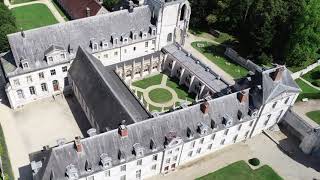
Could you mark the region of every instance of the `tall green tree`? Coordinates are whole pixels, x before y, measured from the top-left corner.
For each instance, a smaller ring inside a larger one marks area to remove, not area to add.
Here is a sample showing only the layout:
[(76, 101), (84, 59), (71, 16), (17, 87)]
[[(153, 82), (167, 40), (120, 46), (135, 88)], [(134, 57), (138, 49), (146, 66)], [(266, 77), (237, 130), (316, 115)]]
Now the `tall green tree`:
[(1, 2), (0, 3), (0, 52), (4, 52), (9, 50), (9, 44), (7, 38), (7, 34), (9, 34), (15, 32), (16, 32), (15, 18), (12, 14), (10, 10)]
[(312, 62), (319, 58), (320, 42), (320, 0), (305, 0), (303, 4), (301, 13), (294, 19), (292, 33), (290, 34), (290, 38), (289, 42), (287, 46), (286, 57), (286, 63), (289, 65), (296, 66), (301, 65), (305, 62)]

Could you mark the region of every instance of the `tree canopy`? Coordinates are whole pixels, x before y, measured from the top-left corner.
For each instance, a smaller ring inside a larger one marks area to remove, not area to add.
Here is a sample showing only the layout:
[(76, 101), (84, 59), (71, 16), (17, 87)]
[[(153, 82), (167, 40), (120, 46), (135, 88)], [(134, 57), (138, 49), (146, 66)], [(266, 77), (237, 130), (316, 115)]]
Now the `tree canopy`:
[(12, 14), (10, 10), (5, 6), (3, 2), (0, 2), (0, 25), (1, 23), (0, 30), (0, 52), (4, 52), (8, 50), (9, 50), (9, 46), (8, 42), (7, 37), (6, 35), (12, 33), (16, 31), (15, 18)]

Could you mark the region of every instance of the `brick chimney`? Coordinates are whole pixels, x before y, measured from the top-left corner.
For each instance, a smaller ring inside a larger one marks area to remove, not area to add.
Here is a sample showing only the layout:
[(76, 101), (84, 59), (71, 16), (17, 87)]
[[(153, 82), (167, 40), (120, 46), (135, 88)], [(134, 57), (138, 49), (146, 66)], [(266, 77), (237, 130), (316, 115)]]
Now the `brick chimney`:
[(280, 67), (276, 69), (276, 71), (271, 74), (271, 79), (272, 77), (273, 81), (277, 81), (281, 80), (284, 69), (283, 67)]
[(123, 120), (121, 125), (119, 126), (118, 131), (118, 132), (121, 137), (127, 137), (128, 135), (128, 130), (125, 124), (125, 120)]
[(203, 102), (200, 106), (200, 110), (201, 110), (203, 114), (207, 114), (209, 111), (209, 103), (207, 101)]
[(79, 136), (75, 137), (74, 145), (77, 152), (82, 152), (82, 146), (81, 141), (80, 143), (81, 138), (82, 137)]
[(237, 97), (240, 103), (242, 103), (246, 101), (247, 101), (248, 97), (248, 96), (245, 91), (240, 91), (239, 93), (238, 91)]

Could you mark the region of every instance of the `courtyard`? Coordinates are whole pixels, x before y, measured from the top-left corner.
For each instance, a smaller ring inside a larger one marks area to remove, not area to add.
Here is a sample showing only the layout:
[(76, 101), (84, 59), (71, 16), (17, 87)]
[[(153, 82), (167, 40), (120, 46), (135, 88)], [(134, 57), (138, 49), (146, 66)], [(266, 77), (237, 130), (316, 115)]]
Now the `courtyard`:
[(86, 136), (86, 132), (90, 127), (90, 126), (86, 118), (74, 97), (66, 97), (59, 95), (53, 99), (52, 97), (26, 105), (21, 109), (13, 110), (4, 105), (0, 104), (1, 123), (6, 141), (12, 168), (16, 180), (19, 176), (23, 179), (31, 179), (31, 171), (30, 167), (29, 154), (41, 150), (44, 146), (48, 145), (51, 147), (57, 145), (57, 140), (64, 138), (66, 142), (70, 142), (77, 136)]
[(195, 99), (195, 95), (188, 93), (188, 89), (183, 85), (179, 85), (178, 81), (169, 77), (165, 74), (160, 73), (160, 74), (155, 75), (145, 78), (141, 80), (135, 81), (131, 84), (131, 87), (140, 101), (145, 105), (150, 112), (163, 112), (169, 110), (170, 108), (174, 108), (179, 106), (183, 104), (187, 105), (192, 103)]

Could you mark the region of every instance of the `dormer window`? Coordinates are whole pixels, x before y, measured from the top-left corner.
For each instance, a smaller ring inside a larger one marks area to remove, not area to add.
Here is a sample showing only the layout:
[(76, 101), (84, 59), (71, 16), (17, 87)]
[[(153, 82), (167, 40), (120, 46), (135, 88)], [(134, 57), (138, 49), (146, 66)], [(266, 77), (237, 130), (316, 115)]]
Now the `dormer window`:
[(61, 56), (60, 57), (63, 59), (67, 58), (66, 57), (64, 53), (63, 53), (59, 55)]
[(144, 33), (143, 31), (142, 36), (143, 39), (147, 37), (147, 33), (145, 31)]
[(137, 40), (137, 34), (135, 34), (137, 33), (133, 34), (133, 40)]
[(198, 130), (197, 130), (199, 134), (203, 135), (207, 133), (208, 129), (208, 128), (205, 124), (201, 123), (198, 123)]
[(138, 157), (139, 157), (143, 156), (143, 152), (144, 148), (138, 143), (137, 143), (133, 145), (134, 154)]
[(154, 35), (156, 35), (156, 30), (154, 28), (152, 31), (152, 35), (156, 36)]
[(92, 49), (95, 51), (99, 50), (98, 49), (98, 44), (94, 43)]
[(67, 176), (69, 180), (75, 180), (79, 178), (78, 171), (74, 165), (72, 164), (71, 164), (67, 166), (66, 169), (66, 176)]
[(101, 165), (105, 168), (111, 167), (112, 165), (112, 161), (111, 157), (109, 157), (106, 153), (102, 153), (104, 154), (101, 154), (100, 159)]
[(128, 38), (126, 37), (124, 38), (123, 39), (123, 43), (126, 44), (128, 43)]
[(48, 61), (51, 62), (53, 62), (53, 57), (49, 56), (51, 57), (48, 57)]
[(22, 66), (25, 70), (25, 68), (29, 68), (28, 62), (24, 62), (23, 64), (22, 62)]
[(232, 125), (232, 119), (228, 116), (227, 115), (223, 117), (222, 124), (226, 127), (228, 127)]

